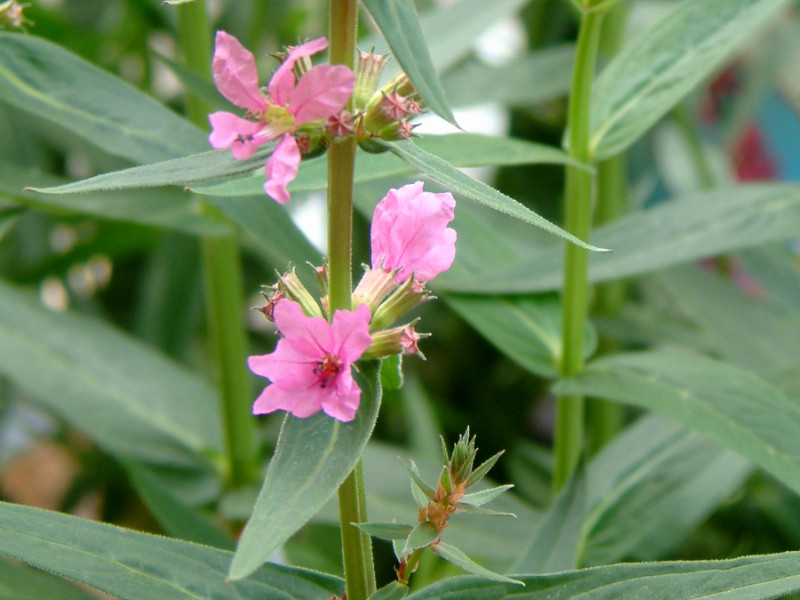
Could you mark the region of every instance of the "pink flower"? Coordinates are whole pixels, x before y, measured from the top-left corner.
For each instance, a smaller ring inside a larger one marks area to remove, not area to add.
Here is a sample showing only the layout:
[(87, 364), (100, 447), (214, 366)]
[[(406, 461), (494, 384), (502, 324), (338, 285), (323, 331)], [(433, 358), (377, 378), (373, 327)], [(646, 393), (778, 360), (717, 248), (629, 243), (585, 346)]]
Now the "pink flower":
[(371, 231), (372, 269), (400, 270), (396, 276), (397, 282), (403, 282), (413, 274), (418, 282), (429, 281), (450, 267), (455, 256), (456, 231), (446, 226), (454, 218), (455, 200), (450, 193), (437, 194), (423, 191), (423, 182), (416, 182), (391, 191), (377, 204), (373, 217)]
[(273, 313), (275, 324), (282, 336), (274, 352), (267, 355), (251, 356), (248, 361), (250, 369), (256, 374), (267, 378), (271, 381), (254, 403), (253, 414), (264, 414), (279, 410), (287, 410), (296, 417), (305, 418), (322, 410), (328, 415), (343, 422), (353, 421), (360, 402), (360, 389), (352, 377), (351, 366), (371, 344), (369, 332), (370, 310), (363, 304), (353, 311), (336, 311), (330, 325), (323, 317), (306, 317), (298, 303), (283, 299), (278, 302)]
[(225, 111), (216, 112), (209, 115), (212, 132), (209, 137), (210, 144), (217, 149), (230, 147), (233, 156), (240, 160), (251, 156), (262, 143), (281, 138), (279, 143), (266, 163), (266, 175), (265, 192), (282, 205), (291, 199), (285, 187), (295, 178), (301, 157), (300, 151), (293, 135), (300, 125), (324, 120), (341, 112), (352, 94), (355, 77), (351, 70), (344, 66), (319, 65), (312, 68), (296, 81), (293, 68), (297, 61), (310, 56), (327, 48), (327, 39), (319, 38), (291, 49), (286, 59), (276, 71), (269, 82), (267, 96), (260, 91), (254, 56), (236, 38), (223, 31), (217, 31), (212, 69), (216, 85), (221, 94), (234, 104), (247, 110), (247, 116), (256, 120), (249, 120)]

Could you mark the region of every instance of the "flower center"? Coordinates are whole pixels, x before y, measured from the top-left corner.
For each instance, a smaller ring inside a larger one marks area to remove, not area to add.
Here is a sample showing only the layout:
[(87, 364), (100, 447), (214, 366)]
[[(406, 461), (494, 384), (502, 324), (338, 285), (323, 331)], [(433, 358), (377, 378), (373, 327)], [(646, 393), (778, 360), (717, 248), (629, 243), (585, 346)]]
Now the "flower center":
[(343, 361), (337, 356), (329, 354), (315, 365), (313, 372), (318, 378), (320, 387), (324, 389), (340, 373), (343, 367)]
[(288, 132), (292, 131), (295, 125), (295, 118), (293, 114), (283, 106), (272, 104), (265, 109), (258, 117), (265, 124), (269, 139), (273, 139)]

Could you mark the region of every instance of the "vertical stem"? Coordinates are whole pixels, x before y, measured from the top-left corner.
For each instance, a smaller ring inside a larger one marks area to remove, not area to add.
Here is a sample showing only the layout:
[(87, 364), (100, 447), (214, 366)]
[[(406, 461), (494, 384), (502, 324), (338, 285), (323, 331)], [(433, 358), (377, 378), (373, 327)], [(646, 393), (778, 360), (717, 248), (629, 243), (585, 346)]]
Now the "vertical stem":
[[(352, 287), (352, 197), (356, 144), (353, 138), (332, 145), (328, 152), (328, 267), (329, 315), (338, 309), (351, 309)], [(354, 470), (342, 484), (338, 493), (344, 569), (345, 573), (346, 592), (348, 600), (366, 600), (376, 590), (371, 538), (351, 524), (367, 521), (362, 465), (359, 460)], [(344, 64), (352, 69), (354, 67), (358, 9), (356, 0), (331, 0), (330, 11), (329, 55), (331, 64)]]
[[(591, 89), (602, 18), (601, 11), (585, 10), (582, 15), (568, 116), (570, 155), (584, 163), (591, 161), (590, 139), (590, 111)], [(588, 306), (587, 251), (572, 244), (567, 244), (565, 254), (564, 287), (562, 301), (562, 357), (559, 374), (565, 378), (577, 374), (584, 367), (583, 342)], [(556, 420), (554, 488), (559, 491), (577, 466), (583, 444), (584, 399), (580, 396), (563, 396), (558, 399)], [(566, 230), (583, 240), (588, 240), (590, 230), (594, 177), (587, 170), (570, 166), (567, 170), (566, 189)]]
[[(235, 487), (247, 483), (255, 470), (253, 423), (250, 411), (250, 388), (245, 367), (246, 361), (246, 343), (242, 312), (243, 305), (241, 267), (238, 244), (235, 235), (206, 238), (201, 241), (206, 294), (208, 329), (215, 363), (217, 368), (228, 466), (228, 482)], [(191, 71), (210, 80), (211, 48), (211, 34), (204, 1), (196, 1), (178, 6), (180, 38), (187, 65)], [(187, 112), (191, 120), (201, 128), (207, 128), (207, 108), (202, 100), (192, 94), (187, 95)], [(204, 204), (204, 211), (215, 212), (213, 207)]]
[[(615, 221), (626, 211), (628, 194), (626, 160), (624, 152), (597, 163), (597, 203), (594, 218), (595, 225), (601, 225)], [(587, 454), (592, 456), (621, 430), (624, 422), (624, 408), (619, 404), (601, 399), (591, 398), (587, 405)], [(601, 34), (599, 51), (608, 61), (620, 51), (629, 8), (626, 3), (619, 3), (611, 8), (604, 18)], [(627, 293), (627, 283), (623, 279), (599, 284), (595, 286), (592, 310), (595, 315), (613, 315), (618, 313), (624, 304)], [(605, 354), (615, 348), (614, 340), (600, 338), (598, 351)]]

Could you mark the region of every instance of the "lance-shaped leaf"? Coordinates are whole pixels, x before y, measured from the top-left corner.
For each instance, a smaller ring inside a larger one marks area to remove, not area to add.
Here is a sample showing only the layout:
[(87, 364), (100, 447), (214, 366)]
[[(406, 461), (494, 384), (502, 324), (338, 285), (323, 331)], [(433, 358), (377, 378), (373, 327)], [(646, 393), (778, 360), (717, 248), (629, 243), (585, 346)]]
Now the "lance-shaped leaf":
[[(589, 279), (593, 282), (606, 281), (644, 273), (668, 266), (741, 248), (753, 247), (768, 241), (783, 240), (795, 236), (800, 229), (800, 186), (792, 184), (745, 184), (689, 195), (625, 217), (594, 232), (591, 240), (596, 244), (615, 249), (611, 254), (594, 254), (589, 256)], [(556, 247), (538, 251), (534, 258), (505, 268), (487, 264), (482, 273), (455, 277), (446, 272), (436, 279), (436, 287), (478, 293), (526, 293), (557, 289), (562, 285), (563, 251)]]
[(564, 486), (533, 533), (523, 554), (509, 571), (513, 573), (549, 573), (569, 570), (577, 567), (579, 549), (583, 538), (582, 532), (586, 499), (586, 472), (580, 469)]
[(9, 349), (0, 361), (0, 373), (42, 402), (48, 409), (88, 435), (107, 451), (152, 465), (163, 465), (201, 471), (209, 469), (209, 456), (221, 461), (221, 445), (218, 410), (213, 390), (202, 380), (147, 346), (95, 319), (71, 312), (58, 313), (46, 309), (35, 295), (0, 282), (0, 347)]
[(31, 35), (0, 34), (0, 101), (76, 134), (112, 155), (121, 157), (140, 164), (168, 159), (205, 149), (209, 146), (204, 133), (154, 100), (123, 81), (105, 72), (54, 44)]
[[(522, 581), (508, 577), (490, 570), (482, 566), (471, 559), (463, 552), (459, 549), (451, 545), (441, 542), (432, 547), (432, 551), (441, 557), (468, 572), (490, 580), (520, 585), (525, 585)], [(459, 596), (463, 598), (467, 596)]]
[(457, 577), (438, 582), (408, 596), (409, 600), (502, 600), (507, 598), (517, 600), (635, 600), (645, 600), (652, 598), (675, 600), (764, 600), (784, 597), (800, 589), (800, 551), (787, 553), (746, 557), (729, 560), (618, 564), (549, 575), (519, 576), (526, 589), (473, 577)]
[(355, 377), (361, 389), (361, 404), (354, 420), (345, 424), (320, 413), (306, 419), (286, 417), (260, 493), (255, 506), (242, 534), (229, 572), (231, 579), (243, 579), (267, 560), (269, 556), (305, 524), (324, 505), (354, 468), (370, 437), (377, 418), (381, 394), (379, 382), (379, 361), (361, 363)]
[(406, 540), (414, 528), (413, 526), (396, 523), (356, 523), (354, 525), (372, 537), (389, 540)]
[(477, 507), (492, 501), (503, 493), (514, 487), (514, 484), (506, 484), (496, 487), (490, 488), (476, 492), (465, 494), (459, 502)]
[(408, 587), (396, 581), (394, 581), (383, 587), (369, 597), (369, 600), (402, 600), (408, 593)]
[(94, 600), (94, 596), (87, 591), (67, 581), (17, 562), (0, 558), (0, 597), (9, 600), (47, 600), (51, 599), (66, 600)]
[[(214, 598), (218, 600), (316, 600), (342, 594), (344, 586), (341, 580), (315, 572), (267, 564), (245, 581), (231, 581), (226, 574), (232, 553), (183, 541), (142, 533), (58, 513), (0, 502), (0, 552), (34, 566), (79, 582), (123, 600), (140, 600), (144, 598), (163, 600), (197, 600), (201, 598)], [(50, 598), (68, 599), (72, 597), (59, 595)]]
[(449, 191), (463, 195), (479, 202), (495, 210), (536, 226), (583, 248), (598, 252), (607, 252), (607, 250), (586, 243), (540, 216), (515, 200), (481, 182), (471, 178), (446, 161), (421, 149), (411, 141), (384, 144), (405, 161), (419, 171), (428, 175), (436, 181), (446, 186)]
[(707, 77), (770, 17), (788, 2), (782, 0), (686, 0), (625, 48), (603, 71), (595, 85), (592, 109), (592, 130), (590, 143), (594, 158), (600, 160), (626, 149), (698, 84)]
[(431, 110), (451, 123), (456, 124), (455, 120), (432, 62), (414, 5), (412, 0), (363, 0), (363, 4), (374, 20), (392, 50), (393, 54), (413, 84), (419, 94)]
[(741, 369), (699, 355), (674, 351), (655, 351), (618, 355), (596, 361), (575, 377), (559, 382), (553, 390), (558, 394), (574, 394), (598, 397), (643, 407), (669, 417), (735, 451), (763, 468), (796, 492), (800, 492), (800, 455), (797, 442), (800, 437), (800, 405), (787, 399), (764, 381)]
[(401, 552), (401, 556), (405, 556), (410, 554), (417, 549), (428, 547), (434, 544), (441, 534), (431, 523), (424, 521), (417, 524), (407, 538)]

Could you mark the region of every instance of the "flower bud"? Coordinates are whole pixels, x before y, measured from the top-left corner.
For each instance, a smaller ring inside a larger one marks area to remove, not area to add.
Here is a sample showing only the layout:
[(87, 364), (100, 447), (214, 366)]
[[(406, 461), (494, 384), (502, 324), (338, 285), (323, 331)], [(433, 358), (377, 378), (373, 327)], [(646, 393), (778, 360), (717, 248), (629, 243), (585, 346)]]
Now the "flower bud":
[(411, 276), (380, 304), (373, 314), (371, 325), (371, 330), (377, 330), (390, 326), (396, 322), (409, 311), (419, 305), (433, 297), (429, 295), (429, 291)]
[(374, 269), (366, 268), (361, 280), (353, 293), (352, 300), (353, 307), (362, 304), (366, 304), (370, 307), (371, 314), (374, 314), (379, 306), (389, 294), (399, 287), (399, 285), (396, 280), (396, 272), (381, 268)]
[(285, 296), (298, 303), (301, 307), (305, 315), (311, 317), (323, 317), (319, 304), (305, 287), (297, 275), (293, 267), (291, 270), (279, 276), (279, 289)]
[(376, 91), (380, 77), (388, 60), (388, 55), (377, 55), (372, 51), (368, 52), (360, 52), (355, 72), (356, 77), (356, 81), (353, 93), (353, 105), (356, 110), (364, 109)]
[(415, 354), (419, 356), (424, 360), (424, 355), (420, 352), (417, 344), (419, 340), (431, 335), (427, 333), (419, 333), (414, 330), (415, 321), (407, 325), (371, 332), (372, 342), (368, 349), (367, 349), (361, 358), (384, 358), (392, 355), (401, 354)]

